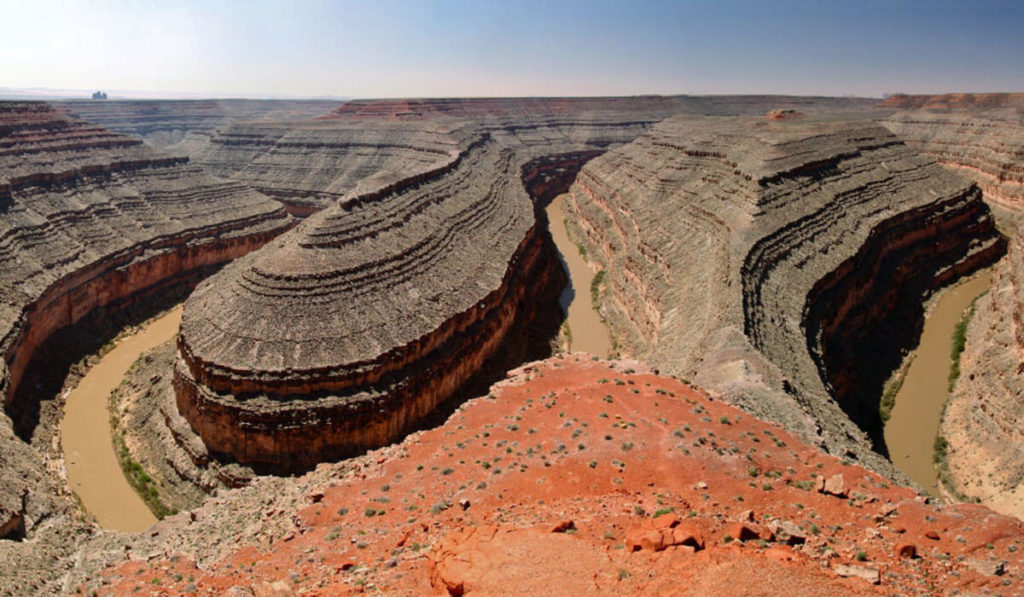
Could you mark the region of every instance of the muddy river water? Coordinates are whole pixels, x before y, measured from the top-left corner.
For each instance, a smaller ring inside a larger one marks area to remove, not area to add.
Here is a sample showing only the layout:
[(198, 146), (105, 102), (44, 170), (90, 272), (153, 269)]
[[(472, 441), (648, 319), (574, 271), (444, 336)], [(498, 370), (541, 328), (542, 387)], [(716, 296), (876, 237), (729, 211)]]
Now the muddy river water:
[(948, 392), (948, 377), (952, 363), (951, 350), (953, 333), (964, 312), (976, 298), (991, 286), (992, 278), (991, 271), (986, 271), (941, 292), (927, 315), (919, 345), (907, 370), (884, 430), (885, 440), (892, 462), (925, 490), (934, 495), (938, 495), (936, 470), (933, 460), (934, 443)]
[(611, 349), (611, 339), (607, 328), (593, 304), (590, 288), (595, 275), (581, 255), (577, 246), (569, 239), (564, 220), (564, 195), (555, 198), (546, 209), (551, 234), (565, 264), (570, 278), (569, 285), (563, 292), (560, 298), (561, 307), (567, 312), (567, 320), (571, 335), (570, 350), (583, 351), (607, 359)]
[(157, 520), (143, 501), (128, 483), (120, 467), (113, 448), (107, 401), (111, 393), (122, 381), (129, 368), (142, 353), (173, 338), (180, 326), (182, 309), (180, 305), (167, 313), (141, 326), (137, 332), (120, 340), (80, 381), (67, 397), (64, 417), (61, 424), (61, 441), (64, 452), (69, 484), (81, 500), (85, 508), (103, 528), (125, 531), (141, 531)]

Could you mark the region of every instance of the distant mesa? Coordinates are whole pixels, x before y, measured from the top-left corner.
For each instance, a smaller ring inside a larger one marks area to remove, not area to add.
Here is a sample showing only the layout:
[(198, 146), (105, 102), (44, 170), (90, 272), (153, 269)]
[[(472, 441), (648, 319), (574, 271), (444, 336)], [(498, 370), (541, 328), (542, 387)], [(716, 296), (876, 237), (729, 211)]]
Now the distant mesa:
[(92, 94), (92, 99), (95, 100), (107, 100), (108, 96), (106, 92), (101, 91), (97, 91)]
[(766, 118), (773, 120), (786, 120), (799, 118), (805, 115), (801, 112), (790, 109), (774, 109), (766, 113)]
[(974, 109), (1024, 108), (1024, 93), (955, 93), (932, 95), (912, 95), (897, 93), (885, 98), (879, 105), (883, 107), (906, 109), (951, 110)]

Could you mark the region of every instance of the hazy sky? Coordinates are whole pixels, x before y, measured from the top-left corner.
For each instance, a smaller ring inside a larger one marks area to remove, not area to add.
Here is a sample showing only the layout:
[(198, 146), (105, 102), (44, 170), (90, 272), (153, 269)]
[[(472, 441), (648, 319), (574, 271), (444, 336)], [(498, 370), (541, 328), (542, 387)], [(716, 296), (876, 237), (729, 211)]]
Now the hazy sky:
[(439, 96), (775, 93), (877, 96), (885, 92), (1024, 91), (1024, 1), (858, 1), (568, 1), (326, 1), (308, 0), (219, 2), (215, 0), (101, 1), (0, 0), (0, 86), (90, 89), (163, 95), (254, 96), (351, 96), (358, 97)]

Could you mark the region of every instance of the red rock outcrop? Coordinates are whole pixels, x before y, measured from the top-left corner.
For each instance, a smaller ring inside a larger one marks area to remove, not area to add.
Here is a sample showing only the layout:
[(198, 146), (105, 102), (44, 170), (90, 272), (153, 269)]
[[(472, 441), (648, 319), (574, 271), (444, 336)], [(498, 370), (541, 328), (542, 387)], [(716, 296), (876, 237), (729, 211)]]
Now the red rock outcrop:
[[(555, 594), (794, 595), (1018, 592), (1024, 571), (1023, 524), (979, 506), (935, 506), (884, 478), (811, 448), (775, 425), (764, 423), (676, 380), (654, 375), (635, 362), (595, 362), (587, 355), (568, 355), (524, 367), (485, 397), (469, 401), (441, 427), (410, 436), (399, 444), (348, 462), (324, 465), (296, 479), (259, 478), (253, 486), (219, 495), (197, 511), (168, 519), (144, 535), (117, 541), (94, 540), (82, 548), (94, 555), (69, 574), (70, 587), (85, 593), (129, 594), (138, 586), (168, 594), (260, 593), (273, 587), (298, 594), (355, 594), (370, 590), (395, 595), (446, 594)], [(846, 497), (816, 490), (819, 479), (841, 477)], [(102, 573), (94, 572), (104, 561), (113, 565)]]
[(932, 290), (1001, 256), (1004, 248), (976, 186), (921, 157), (886, 130), (870, 122), (807, 118), (788, 121), (677, 118), (666, 120), (638, 140), (587, 162), (572, 188), (567, 205), (587, 250), (606, 271), (602, 309), (622, 350), (657, 367), (696, 380), (763, 417), (780, 422), (812, 441), (823, 441), (833, 453), (855, 455), (878, 470), (892, 471), (850, 419), (869, 431), (878, 431), (877, 401), (883, 384), (922, 321), (921, 302)]

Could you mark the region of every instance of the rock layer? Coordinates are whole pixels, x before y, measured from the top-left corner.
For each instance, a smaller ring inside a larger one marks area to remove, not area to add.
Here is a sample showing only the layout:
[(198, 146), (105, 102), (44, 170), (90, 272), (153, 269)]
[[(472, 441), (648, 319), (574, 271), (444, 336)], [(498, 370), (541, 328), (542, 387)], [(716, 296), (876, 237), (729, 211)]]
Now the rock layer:
[(553, 264), (542, 243), (528, 195), (511, 173), (515, 168), (511, 154), (484, 136), (427, 180), (414, 179), (378, 192), (350, 196), (306, 221), (302, 227), (264, 250), (237, 262), (196, 290), (186, 305), (175, 376), (179, 410), (211, 451), (254, 466), (276, 470), (296, 470), (385, 443), (408, 429), (467, 380), (496, 351), (530, 289), (543, 284)]
[(368, 192), (444, 166), (468, 141), (456, 128), (437, 123), (418, 125), (383, 123), (319, 123), (306, 124), (290, 123), (250, 123), (227, 126), (214, 133), (205, 147), (192, 153), (195, 160), (216, 175), (235, 180), (243, 180), (262, 192), (283, 202), (293, 215), (306, 216), (327, 206), (347, 194)]
[(811, 117), (790, 121), (669, 119), (636, 141), (587, 163), (571, 190), (568, 205), (588, 250), (607, 271), (602, 307), (622, 350), (662, 369), (692, 378), (754, 412), (783, 424), (812, 441), (822, 442), (834, 453), (857, 456), (879, 470), (892, 471), (848, 417), (870, 430), (882, 383), (921, 322), (921, 300), (936, 287), (1000, 257), (1004, 248), (975, 186), (920, 157), (885, 129), (866, 122), (841, 123)]
[(977, 181), (992, 207), (1009, 242), (1008, 254), (996, 267), (991, 291), (976, 301), (960, 363), (960, 375), (947, 404), (939, 433), (944, 438), (947, 474), (941, 479), (955, 497), (981, 500), (998, 511), (1024, 517), (1024, 439), (1019, 431), (1024, 423), (1024, 411), (1020, 406), (1024, 390), (1024, 333), (1020, 330), (1024, 312), (1024, 118), (1024, 94), (992, 94), (979, 96), (925, 97), (910, 106), (925, 108), (895, 113), (882, 122), (921, 151), (933, 156), (945, 166)]
[(1017, 109), (997, 109), (972, 111), (954, 110), (921, 110), (898, 112), (882, 120), (883, 124), (920, 152), (973, 180), (981, 187), (988, 201), (1015, 210), (1024, 210), (1024, 116), (1024, 98)]
[[(109, 313), (176, 285), (195, 284), (196, 274), (252, 250), (289, 227), (292, 220), (277, 203), (238, 184), (214, 179), (182, 158), (169, 156), (146, 147), (140, 140), (65, 117), (42, 103), (0, 103), (0, 253), (4, 268), (0, 276), (0, 345), (3, 356), (2, 381), (5, 409), (16, 420), (39, 405), (33, 391), (19, 392), (19, 385), (37, 348), (54, 334), (99, 311)], [(25, 443), (4, 437), (5, 472), (17, 471), (18, 483), (4, 484), (0, 510), (11, 511), (8, 502), (27, 501), (50, 499), (44, 486), (32, 487), (44, 469)], [(9, 527), (9, 521), (0, 519), (0, 527)]]
[(341, 102), (320, 100), (250, 100), (229, 99), (225, 100), (126, 100), (53, 102), (54, 106), (60, 111), (116, 132), (126, 133), (140, 137), (153, 146), (188, 153), (204, 144), (214, 130), (233, 122), (264, 120), (307, 120), (325, 115), (336, 108)]

